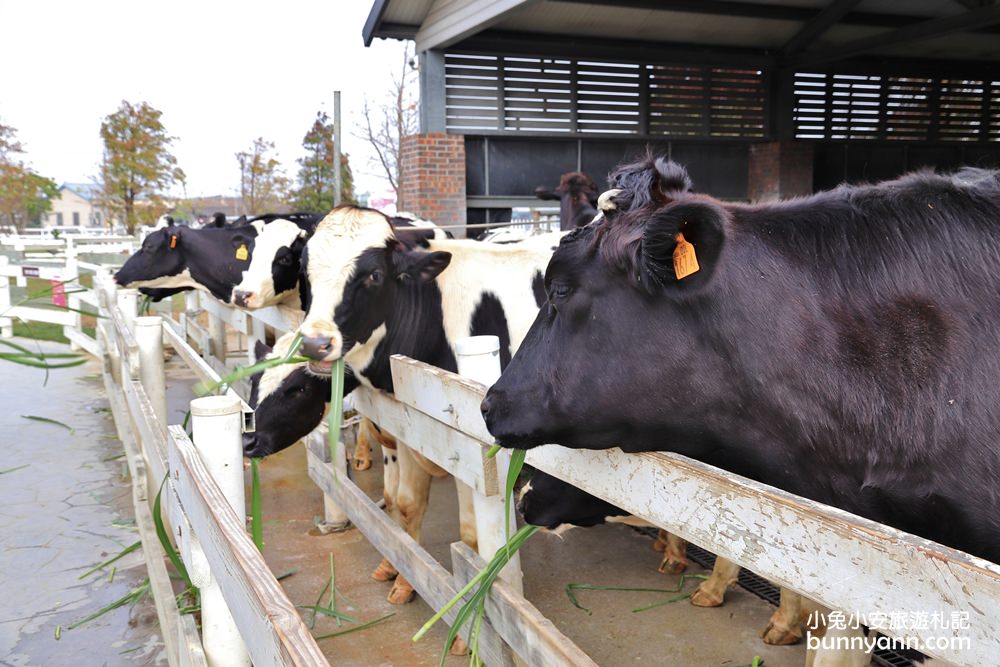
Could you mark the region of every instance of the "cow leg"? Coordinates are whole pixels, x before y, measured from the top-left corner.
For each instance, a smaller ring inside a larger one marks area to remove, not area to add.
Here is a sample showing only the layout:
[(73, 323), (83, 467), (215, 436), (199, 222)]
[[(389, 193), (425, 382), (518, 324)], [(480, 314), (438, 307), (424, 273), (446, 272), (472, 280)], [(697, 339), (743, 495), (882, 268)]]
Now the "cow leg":
[(374, 431), (374, 424), (366, 418), (362, 418), (359, 424), (357, 433), (353, 458), (353, 466), (355, 470), (362, 471), (371, 468), (371, 460), (370, 455), (372, 442), (378, 442), (378, 439), (372, 431)]
[(661, 528), (658, 531), (657, 537), (653, 545), (653, 549), (658, 552), (664, 552), (671, 534)]
[(717, 556), (712, 573), (708, 579), (702, 582), (698, 588), (692, 595), (690, 600), (693, 605), (704, 607), (715, 607), (723, 604), (726, 590), (736, 582), (740, 569), (740, 565)]
[(478, 552), (478, 544), (473, 495), (473, 489), (456, 478), (455, 481), (458, 498), (459, 510), (460, 534), (461, 541), (473, 549)]
[(657, 541), (663, 540), (663, 545), (664, 557), (658, 569), (659, 573), (674, 574), (679, 574), (685, 571), (688, 565), (688, 561), (686, 555), (686, 541), (676, 535), (666, 532), (661, 529)]
[[(392, 448), (388, 447), (389, 443), (385, 441), (381, 441), (383, 456), (383, 495), (386, 511), (398, 521), (396, 510), (396, 500), (399, 484), (399, 464), (397, 460), (397, 451), (395, 447), (395, 441), (392, 441)], [(398, 573), (395, 567), (384, 557), (372, 574), (372, 578), (378, 581), (389, 581), (397, 577)]]
[(799, 643), (802, 637), (801, 618), (802, 599), (800, 595), (784, 588), (780, 588), (780, 603), (778, 608), (772, 615), (762, 634), (763, 641), (768, 644), (777, 645), (789, 645)]
[[(420, 543), (422, 521), (427, 508), (429, 497), (431, 476), (419, 463), (413, 452), (401, 442), (397, 442), (397, 458), (399, 465), (399, 478), (398, 491), (396, 496), (394, 517), (406, 531), (416, 542)], [(414, 599), (415, 593), (412, 585), (400, 574), (396, 578), (387, 600), (393, 604), (404, 604)]]

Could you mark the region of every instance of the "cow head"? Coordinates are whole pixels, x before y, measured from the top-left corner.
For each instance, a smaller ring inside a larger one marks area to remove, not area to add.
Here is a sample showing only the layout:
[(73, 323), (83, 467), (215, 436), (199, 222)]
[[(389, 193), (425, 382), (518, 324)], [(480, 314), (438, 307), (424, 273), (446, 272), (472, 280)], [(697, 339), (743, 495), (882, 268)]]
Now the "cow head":
[(232, 302), (241, 308), (254, 309), (275, 304), (287, 298), (296, 289), (300, 268), (300, 258), (309, 233), (293, 221), (282, 219), (277, 219), (264, 225), (262, 230), (256, 236), (253, 255), (248, 266), (243, 272), (241, 281), (233, 288)]
[(185, 250), (191, 230), (183, 227), (165, 227), (149, 234), (143, 241), (140, 247), (125, 263), (114, 276), (115, 283), (124, 287), (151, 287), (164, 288), (197, 287), (196, 282), (192, 278), (188, 269)]
[(396, 301), (397, 293), (408, 285), (433, 280), (449, 263), (451, 256), (445, 252), (426, 252), (410, 250), (397, 240), (387, 218), (377, 211), (349, 206), (335, 208), (320, 224), (307, 244), (303, 260), (310, 298), (307, 314), (300, 330), (303, 335), (302, 353), (320, 362), (331, 362), (343, 356), (350, 367), (360, 371), (367, 365), (386, 333), (386, 322)]
[(540, 470), (536, 470), (529, 481), (523, 488), (518, 499), (518, 509), (527, 523), (559, 532), (563, 526), (572, 526), (588, 527), (608, 522), (610, 518), (628, 515), (625, 511)]
[[(531, 447), (548, 442), (586, 448), (604, 448), (617, 445), (634, 450), (663, 445), (652, 427), (663, 424), (672, 434), (699, 437), (704, 415), (698, 413), (698, 388), (721, 379), (718, 356), (705, 353), (707, 330), (701, 320), (710, 301), (727, 234), (728, 216), (714, 201), (674, 189), (675, 175), (667, 163), (648, 159), (627, 178), (611, 180), (620, 190), (607, 204), (603, 218), (564, 237), (546, 269), (544, 284), (547, 299), (515, 356), (482, 402), (482, 410), (488, 427), (501, 444), (514, 447)], [(694, 248), (701, 270), (682, 278), (675, 274), (674, 253), (682, 238)]]
[[(330, 397), (330, 384), (328, 380), (308, 373), (305, 362), (274, 366), (251, 376), (251, 392), (249, 404), (255, 409), (255, 432), (243, 434), (244, 455), (248, 457), (264, 457), (289, 447), (317, 427), (324, 417)], [(256, 361), (284, 356), (295, 334), (289, 333), (277, 340), (274, 351), (258, 340), (255, 347)]]

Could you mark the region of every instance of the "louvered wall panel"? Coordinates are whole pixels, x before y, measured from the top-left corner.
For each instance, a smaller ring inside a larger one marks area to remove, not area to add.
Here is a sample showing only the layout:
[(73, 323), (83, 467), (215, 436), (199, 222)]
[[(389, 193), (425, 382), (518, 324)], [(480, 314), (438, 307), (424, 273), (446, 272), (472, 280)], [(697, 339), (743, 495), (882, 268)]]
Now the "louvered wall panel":
[(980, 80), (808, 73), (796, 73), (794, 119), (797, 138), (866, 140), (968, 142), (1000, 141), (1000, 105), (997, 101), (999, 83)]
[(490, 56), (450, 53), (445, 58), (447, 130), (466, 134), (484, 131), (650, 135), (670, 137), (692, 137), (757, 138), (767, 136), (766, 93), (762, 71), (746, 69), (656, 65), (510, 56)]

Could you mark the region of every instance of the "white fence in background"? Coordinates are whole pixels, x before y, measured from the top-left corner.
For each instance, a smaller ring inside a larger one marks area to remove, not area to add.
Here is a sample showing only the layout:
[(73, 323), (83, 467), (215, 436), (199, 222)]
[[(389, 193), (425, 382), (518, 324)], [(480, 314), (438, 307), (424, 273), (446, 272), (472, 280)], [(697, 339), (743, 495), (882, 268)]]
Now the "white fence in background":
[[(529, 452), (526, 462), (831, 608), (890, 617), (903, 611), (912, 618), (967, 617), (967, 624), (943, 629), (926, 625), (886, 630), (887, 634), (926, 641), (922, 651), (964, 666), (995, 664), (1000, 653), (1000, 566), (677, 455), (570, 450), (548, 445)], [(186, 435), (176, 426), (167, 431), (143, 382), (133, 324), (134, 300), (125, 293), (101, 306), (108, 317), (99, 321), (98, 337), (105, 355), (105, 381), (134, 477), (137, 513), (164, 632), (182, 638), (171, 651), (171, 664), (199, 664), (201, 653), (189, 617), (178, 615), (155, 538), (150, 539), (149, 499), (170, 470), (164, 490), (175, 533), (197, 537), (254, 664), (324, 664), (323, 657), (245, 533), (245, 526), (227, 504)], [(487, 460), (484, 453), (492, 441), (479, 414), (483, 385), (398, 355), (391, 360), (396, 395), (361, 388), (354, 394), (355, 409), (477, 491), (481, 500), (500, 502), (506, 454)], [(431, 606), (438, 610), (483, 564), (482, 558), (460, 542), (451, 546), (453, 575), (419, 546), (350, 480), (342, 448), (331, 460), (326, 442), (315, 434), (308, 439), (308, 473), (328, 498), (328, 521), (346, 515), (403, 574)], [(498, 582), (490, 594), (480, 648), (487, 665), (509, 665), (517, 655), (531, 665), (586, 665), (594, 663), (508, 583)], [(233, 327), (245, 337), (247, 350), (271, 327), (279, 334), (298, 325), (300, 313), (282, 308), (246, 313), (192, 293), (180, 321), (162, 326), (168, 343), (203, 377), (213, 378), (232, 361), (226, 350), (226, 327)], [(503, 530), (496, 522), (485, 530)]]

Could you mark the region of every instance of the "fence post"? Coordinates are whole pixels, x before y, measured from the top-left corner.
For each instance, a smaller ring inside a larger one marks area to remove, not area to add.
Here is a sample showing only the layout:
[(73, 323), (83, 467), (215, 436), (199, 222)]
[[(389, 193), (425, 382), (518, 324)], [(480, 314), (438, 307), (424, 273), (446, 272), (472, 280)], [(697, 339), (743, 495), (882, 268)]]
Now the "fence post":
[(167, 420), (162, 325), (162, 316), (144, 316), (135, 318), (135, 336), (139, 351), (141, 383), (151, 402), (157, 419), (162, 430), (166, 435)]
[[(11, 299), (10, 282), (9, 278), (4, 271), (0, 271), (0, 337), (7, 338), (13, 337), (13, 323), (12, 318), (3, 315), (11, 308)], [(0, 256), (0, 267), (5, 267), (9, 265), (9, 258), (6, 256)]]
[(215, 357), (225, 367), (227, 358), (226, 343), (226, 325), (224, 320), (216, 315), (214, 311), (208, 310), (208, 326), (211, 348), (211, 355)]
[[(193, 430), (193, 441), (207, 468), (239, 519), (245, 524), (246, 519), (242, 441), (242, 404), (237, 397), (224, 395), (199, 398), (190, 402)], [(217, 581), (208, 575), (209, 582), (193, 582), (200, 587), (203, 643), (208, 662), (213, 667), (249, 667), (250, 661), (246, 648), (224, 599)], [(193, 541), (191, 548), (200, 552), (200, 545)], [(194, 560), (204, 560), (204, 554), (198, 553)]]
[[(506, 544), (506, 525), (512, 535), (516, 530), (513, 512), (508, 514), (503, 493), (493, 497), (486, 497), (472, 489), (479, 554), (488, 562), (498, 550)], [(473, 336), (457, 340), (455, 348), (459, 374), (489, 387), (500, 377), (499, 337), (495, 336)], [(501, 579), (518, 593), (523, 593), (523, 587), (519, 556), (515, 553), (500, 575)], [(510, 461), (509, 453), (502, 451), (496, 455), (497, 473), (502, 487), (507, 475)]]
[(116, 298), (117, 304), (121, 311), (128, 327), (134, 335), (135, 329), (135, 321), (137, 313), (138, 290), (131, 288), (119, 288), (116, 293)]
[[(73, 238), (67, 238), (65, 251), (66, 259), (62, 279), (75, 281), (75, 286), (70, 287), (69, 292), (82, 287), (80, 280), (78, 258), (78, 251)], [(81, 304), (78, 296), (71, 294), (67, 298), (68, 311), (73, 318), (73, 325), (64, 326), (64, 331), (73, 330), (82, 333), (82, 319), (79, 311)], [(70, 339), (70, 348), (75, 351), (82, 348)], [(65, 281), (62, 287), (65, 291)]]

